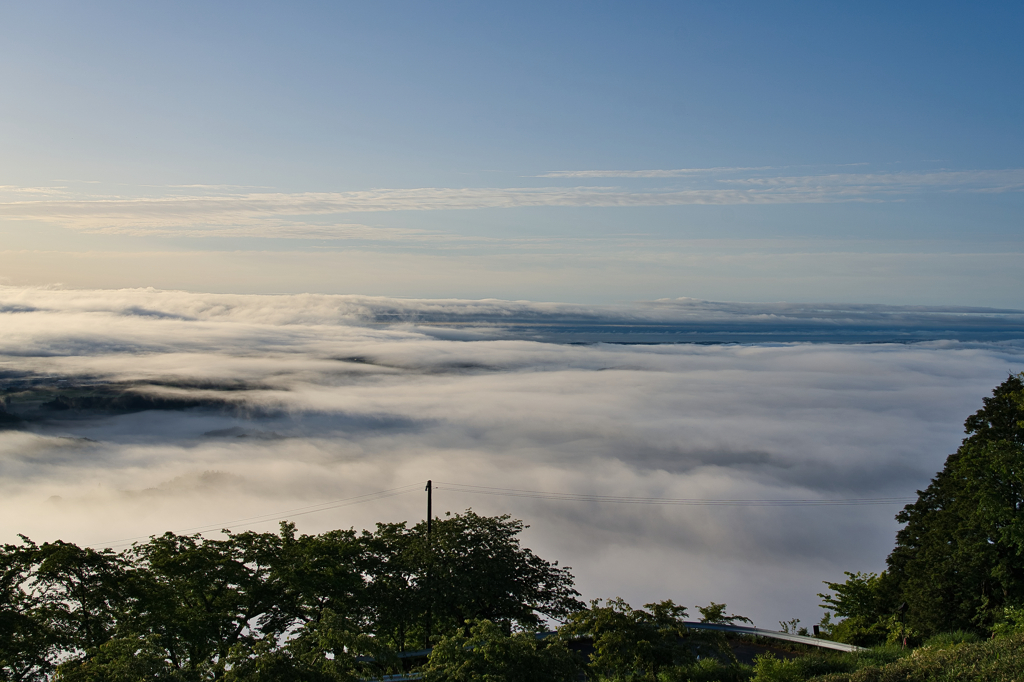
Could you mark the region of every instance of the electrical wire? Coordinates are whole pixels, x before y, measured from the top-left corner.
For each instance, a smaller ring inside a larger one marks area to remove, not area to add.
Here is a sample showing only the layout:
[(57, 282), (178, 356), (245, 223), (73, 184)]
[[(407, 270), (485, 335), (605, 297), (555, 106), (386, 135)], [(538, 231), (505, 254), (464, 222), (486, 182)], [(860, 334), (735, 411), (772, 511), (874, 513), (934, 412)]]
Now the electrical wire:
[(437, 482), (434, 487), (452, 492), (537, 499), (626, 504), (688, 506), (771, 506), (775, 507), (788, 506), (857, 506), (903, 504), (913, 502), (917, 498), (905, 497), (872, 498), (814, 499), (713, 499), (691, 498), (666, 498), (619, 496), (512, 489), (444, 482)]
[[(422, 484), (417, 483), (394, 488), (323, 503), (218, 523), (180, 529), (172, 532), (176, 534), (192, 533), (200, 533), (223, 529), (230, 525), (243, 524), (243, 526), (252, 525), (274, 521), (282, 521), (292, 518), (324, 511), (378, 500), (409, 493), (420, 488)], [(145, 535), (98, 543), (91, 543), (86, 546), (110, 548), (127, 546), (136, 541), (149, 539), (150, 535)]]
[[(911, 497), (817, 499), (728, 499), (616, 496), (581, 493), (542, 491), (481, 486), (451, 482), (437, 482), (433, 484), (434, 490), (444, 490), (455, 493), (563, 501), (661, 506), (723, 506), (738, 507), (861, 506), (907, 504), (917, 499)], [(282, 521), (296, 517), (406, 494), (418, 490), (422, 484), (416, 483), (323, 503), (218, 523), (191, 527), (172, 531), (176, 534), (209, 532), (240, 524), (244, 527), (274, 521)], [(146, 535), (99, 543), (91, 543), (87, 546), (113, 548), (127, 546), (139, 540), (145, 540), (152, 536)]]

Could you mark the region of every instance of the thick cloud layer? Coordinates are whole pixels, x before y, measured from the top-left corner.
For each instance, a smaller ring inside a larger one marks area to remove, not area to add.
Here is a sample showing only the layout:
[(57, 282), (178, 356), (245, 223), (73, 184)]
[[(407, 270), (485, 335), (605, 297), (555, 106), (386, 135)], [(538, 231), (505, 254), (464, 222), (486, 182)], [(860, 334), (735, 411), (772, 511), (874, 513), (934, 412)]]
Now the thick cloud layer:
[[(608, 307), (492, 301), (417, 301), (341, 296), (230, 296), (151, 291), (76, 291), (0, 288), (0, 377), (9, 428), (0, 432), (3, 538), (65, 539), (107, 547), (168, 530), (272, 529), (279, 518), (293, 518), (304, 532), (422, 518), (424, 480), (435, 481), (435, 510), (511, 513), (532, 524), (526, 541), (543, 556), (571, 565), (585, 597), (621, 595), (635, 603), (667, 597), (688, 605), (722, 600), (766, 627), (787, 618), (816, 619), (819, 581), (840, 579), (844, 570), (880, 570), (892, 542), (898, 504), (802, 506), (650, 504), (558, 500), (471, 492), (462, 486), (690, 500), (829, 500), (913, 497), (961, 440), (963, 420), (1007, 373), (1024, 370), (1019, 311), (719, 304), (688, 300)], [(561, 343), (665, 338), (713, 341), (745, 334), (790, 341), (827, 339), (834, 339), (929, 340), (912, 343), (629, 344)], [(398, 487), (391, 497), (326, 504)]]

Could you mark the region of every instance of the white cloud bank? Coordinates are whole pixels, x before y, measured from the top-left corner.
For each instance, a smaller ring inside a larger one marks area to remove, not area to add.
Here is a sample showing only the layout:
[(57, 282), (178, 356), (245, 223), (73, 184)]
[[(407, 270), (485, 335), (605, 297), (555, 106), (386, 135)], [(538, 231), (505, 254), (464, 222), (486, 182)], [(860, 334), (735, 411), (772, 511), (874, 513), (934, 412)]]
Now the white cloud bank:
[[(63, 539), (100, 544), (164, 531), (246, 524), (228, 522), (433, 479), (438, 485), (434, 509), (513, 513), (532, 525), (526, 541), (541, 554), (572, 566), (585, 597), (622, 595), (633, 602), (666, 597), (688, 605), (722, 600), (766, 627), (789, 617), (815, 618), (820, 580), (840, 578), (843, 570), (879, 570), (893, 539), (895, 506), (764, 507), (636, 506), (471, 495), (445, 483), (622, 496), (725, 499), (816, 499), (906, 497), (925, 484), (960, 440), (962, 421), (1008, 372), (1024, 369), (1024, 346), (1018, 341), (896, 344), (646, 345), (569, 345), (530, 340), (517, 325), (555, 319), (560, 324), (686, 321), (712, 326), (744, 321), (797, 319), (808, 312), (784, 306), (748, 306), (683, 300), (617, 307), (490, 301), (419, 301), (347, 296), (228, 296), (142, 290), (89, 292), (0, 287), (0, 381), (15, 411), (39, 419), (0, 434), (0, 531), (6, 541), (21, 531), (38, 540)], [(193, 408), (120, 413), (42, 410), (37, 404), (55, 390), (79, 396), (112, 384)], [(423, 497), (412, 494), (295, 517), (305, 532), (422, 517)], [(921, 326), (920, 310), (869, 308), (840, 312), (877, 321), (899, 314), (905, 327)], [(952, 309), (929, 314), (984, 317), (1016, 314)], [(819, 306), (814, 314), (828, 325), (837, 311)]]

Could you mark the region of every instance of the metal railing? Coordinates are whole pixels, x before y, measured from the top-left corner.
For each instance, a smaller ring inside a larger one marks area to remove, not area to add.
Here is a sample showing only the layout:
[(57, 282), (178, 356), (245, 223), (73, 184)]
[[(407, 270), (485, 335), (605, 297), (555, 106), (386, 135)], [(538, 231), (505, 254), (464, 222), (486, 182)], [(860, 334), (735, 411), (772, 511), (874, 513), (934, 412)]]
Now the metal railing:
[[(684, 621), (685, 628), (696, 630), (716, 631), (740, 635), (761, 637), (852, 653), (867, 651), (864, 647), (822, 639), (814, 637), (770, 630), (766, 630), (751, 626)], [(423, 678), (423, 673), (407, 673), (373, 678), (375, 682), (414, 682)], [(427, 658), (433, 649), (422, 649), (413, 651), (402, 652), (397, 654), (397, 658)], [(545, 639), (557, 634), (553, 631), (536, 633), (537, 639)], [(364, 660), (373, 660), (367, 657), (358, 657)]]
[(802, 635), (770, 630), (765, 630), (752, 626), (747, 626), (693, 622), (683, 622), (688, 629), (718, 631), (736, 634), (771, 638), (795, 643), (853, 653), (868, 650), (863, 647)]

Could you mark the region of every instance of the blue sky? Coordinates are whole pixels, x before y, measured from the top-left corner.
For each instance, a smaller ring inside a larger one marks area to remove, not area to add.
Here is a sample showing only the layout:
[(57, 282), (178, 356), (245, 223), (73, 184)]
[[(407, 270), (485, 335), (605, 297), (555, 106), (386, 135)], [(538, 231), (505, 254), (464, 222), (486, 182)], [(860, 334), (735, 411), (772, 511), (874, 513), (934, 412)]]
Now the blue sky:
[(8, 4), (0, 22), (0, 240), (0, 275), (7, 283), (105, 287), (150, 286), (204, 291), (353, 293), (404, 296), (494, 297), (599, 302), (686, 296), (722, 300), (956, 304), (1024, 307), (1022, 255), (1024, 63), (1019, 45), (1024, 13), (1018, 3), (642, 3), (91, 3)]

